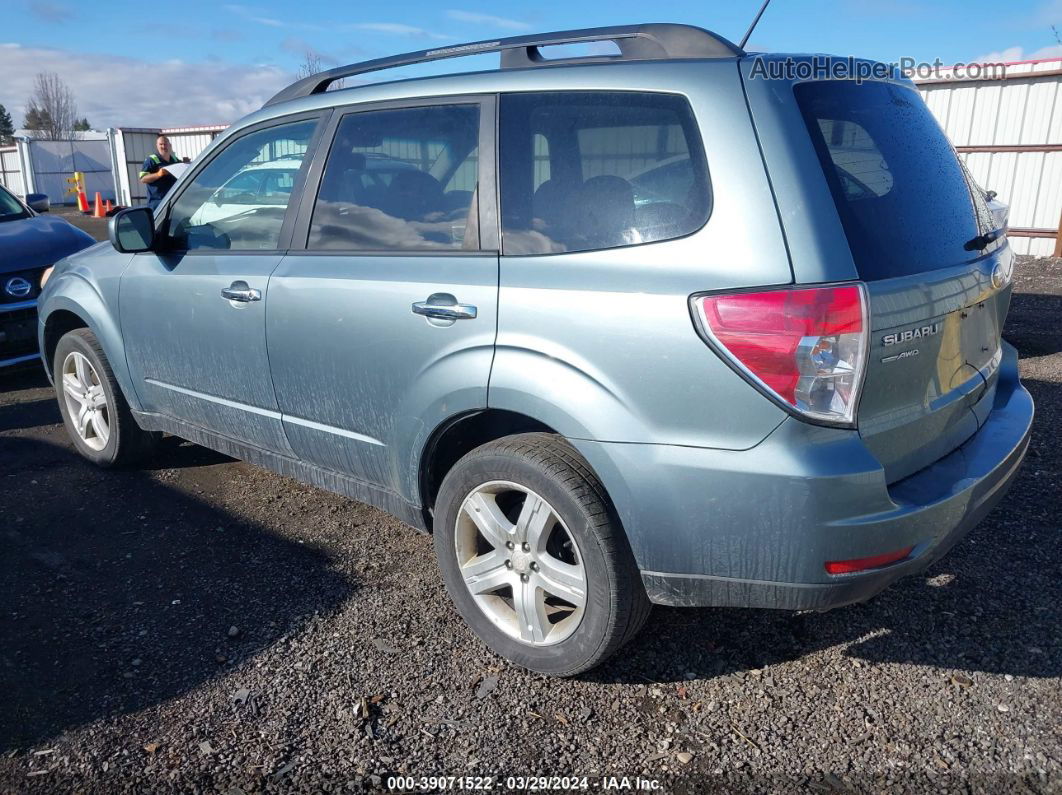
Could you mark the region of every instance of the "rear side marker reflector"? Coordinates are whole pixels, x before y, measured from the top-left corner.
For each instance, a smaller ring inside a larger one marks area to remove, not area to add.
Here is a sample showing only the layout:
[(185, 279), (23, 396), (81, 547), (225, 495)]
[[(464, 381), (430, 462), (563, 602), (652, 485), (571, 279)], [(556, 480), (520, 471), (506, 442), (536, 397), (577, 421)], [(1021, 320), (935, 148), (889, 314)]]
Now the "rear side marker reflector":
[(703, 332), (721, 353), (747, 378), (772, 397), (807, 418), (853, 427), (867, 358), (869, 327), (866, 298), (860, 284), (843, 285), (693, 296), (694, 313)]
[(825, 562), (825, 568), (828, 574), (849, 574), (879, 568), (904, 560), (909, 557), (914, 547), (910, 546), (893, 552), (864, 558), (841, 561)]

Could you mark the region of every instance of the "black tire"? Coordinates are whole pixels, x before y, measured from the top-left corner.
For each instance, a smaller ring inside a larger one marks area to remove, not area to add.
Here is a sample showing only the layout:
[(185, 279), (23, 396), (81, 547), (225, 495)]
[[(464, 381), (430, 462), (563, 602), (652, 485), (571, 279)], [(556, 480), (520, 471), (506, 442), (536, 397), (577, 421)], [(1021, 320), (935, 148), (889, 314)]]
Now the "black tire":
[[(162, 434), (142, 430), (134, 418), (106, 357), (94, 334), (88, 328), (79, 328), (66, 333), (58, 342), (52, 362), (52, 371), (57, 397), (65, 427), (78, 453), (96, 465), (105, 468), (132, 466), (142, 461), (151, 454)], [(89, 446), (78, 434), (64, 395), (63, 380), (63, 366), (68, 356), (74, 352), (80, 353), (89, 361), (97, 375), (107, 402), (109, 433), (106, 444), (99, 450)]]
[[(584, 459), (561, 437), (545, 433), (529, 433), (503, 438), (475, 449), (458, 461), (443, 480), (435, 506), (434, 541), (444, 581), (456, 608), (475, 633), (496, 653), (531, 671), (557, 676), (571, 676), (597, 666), (633, 638), (644, 623), (651, 609), (625, 535), (614, 517), (606, 492)], [(493, 481), (509, 481), (537, 493), (551, 505), (576, 542), (586, 575), (587, 593), (583, 615), (572, 635), (553, 645), (538, 646), (524, 642), (499, 629), (479, 607), (462, 578), (455, 545), (458, 515), (467, 496), (480, 486)]]

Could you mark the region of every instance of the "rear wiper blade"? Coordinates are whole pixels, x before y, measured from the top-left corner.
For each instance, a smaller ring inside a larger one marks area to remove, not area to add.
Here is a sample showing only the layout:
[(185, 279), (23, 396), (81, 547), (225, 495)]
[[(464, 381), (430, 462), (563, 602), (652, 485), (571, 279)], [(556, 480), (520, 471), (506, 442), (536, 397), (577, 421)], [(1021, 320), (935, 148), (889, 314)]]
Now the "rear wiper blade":
[(978, 236), (963, 244), (966, 251), (977, 251), (985, 249), (993, 242), (1001, 237), (1005, 234), (1005, 228), (1000, 228)]

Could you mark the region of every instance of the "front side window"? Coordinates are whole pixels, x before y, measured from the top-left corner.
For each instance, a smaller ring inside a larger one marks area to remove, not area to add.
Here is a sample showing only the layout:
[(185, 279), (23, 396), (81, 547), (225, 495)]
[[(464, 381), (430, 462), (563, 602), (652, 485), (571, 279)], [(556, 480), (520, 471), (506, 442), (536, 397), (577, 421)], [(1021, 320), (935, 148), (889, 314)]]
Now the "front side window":
[(27, 211), (17, 199), (0, 186), (0, 221), (17, 220), (28, 217)]
[(693, 233), (707, 221), (710, 202), (708, 174), (697, 128), (687, 100), (674, 95), (626, 92), (568, 92), (504, 95), (501, 99), (500, 150), (501, 204), (504, 254), (540, 254), (602, 249), (671, 239)]
[(353, 113), (341, 120), (326, 163), (312, 217), (307, 244), (310, 250), (476, 250), (479, 246), (475, 196), (478, 184), (478, 149), (479, 109), (477, 105), (446, 105)]
[(202, 249), (269, 250), (278, 248), (281, 230), (296, 177), (301, 167), (318, 120), (305, 120), (263, 129), (232, 141), (202, 170), (178, 198), (169, 215), (167, 228), (172, 247), (183, 250)]

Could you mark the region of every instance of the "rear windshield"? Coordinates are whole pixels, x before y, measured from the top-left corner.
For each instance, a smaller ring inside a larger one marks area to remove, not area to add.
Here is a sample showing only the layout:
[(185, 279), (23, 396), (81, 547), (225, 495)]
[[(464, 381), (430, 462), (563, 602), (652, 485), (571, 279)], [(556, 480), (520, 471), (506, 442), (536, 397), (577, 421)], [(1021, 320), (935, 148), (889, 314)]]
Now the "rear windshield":
[(971, 192), (956, 154), (917, 91), (893, 84), (880, 82), (824, 81), (799, 84), (793, 88), (832, 192), (860, 277), (868, 282), (958, 265), (980, 256), (979, 251), (967, 251), (965, 245), (981, 234)]

